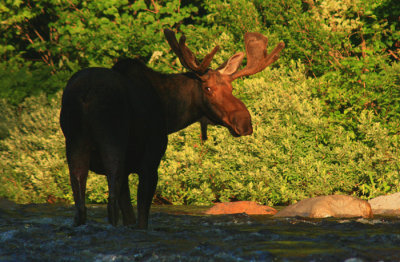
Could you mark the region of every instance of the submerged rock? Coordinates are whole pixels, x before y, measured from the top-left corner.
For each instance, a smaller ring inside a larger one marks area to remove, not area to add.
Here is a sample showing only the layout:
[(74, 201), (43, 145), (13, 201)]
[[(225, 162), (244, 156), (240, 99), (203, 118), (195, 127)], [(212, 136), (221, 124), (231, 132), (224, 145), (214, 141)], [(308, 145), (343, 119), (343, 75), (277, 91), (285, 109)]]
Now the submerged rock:
[(400, 215), (400, 191), (399, 193), (395, 193), (390, 195), (380, 196), (372, 199), (368, 201), (371, 206), (373, 214), (378, 215)]
[(321, 196), (313, 198), (303, 200), (297, 203), (287, 207), (276, 214), (275, 217), (290, 217), (297, 216), (315, 218), (337, 217), (341, 218), (358, 217), (370, 218), (373, 216), (370, 204), (367, 201), (361, 200), (351, 196), (339, 195), (331, 195), (329, 196)]
[(205, 211), (205, 214), (219, 215), (222, 214), (230, 214), (245, 213), (249, 215), (272, 215), (277, 213), (277, 210), (273, 208), (266, 206), (255, 203), (257, 202), (249, 201), (236, 201), (238, 202), (233, 202), (217, 203), (212, 207), (209, 210)]

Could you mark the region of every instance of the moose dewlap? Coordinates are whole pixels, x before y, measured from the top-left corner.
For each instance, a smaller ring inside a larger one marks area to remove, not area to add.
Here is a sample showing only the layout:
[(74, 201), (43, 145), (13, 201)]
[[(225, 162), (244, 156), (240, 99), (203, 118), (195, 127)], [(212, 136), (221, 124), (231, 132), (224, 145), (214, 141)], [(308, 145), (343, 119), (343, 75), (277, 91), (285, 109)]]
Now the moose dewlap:
[[(147, 228), (150, 207), (157, 183), (158, 177), (157, 170), (168, 143), (167, 135), (182, 129), (198, 121), (208, 124), (225, 126), (234, 137), (249, 135), (253, 132), (250, 114), (243, 102), (232, 95), (232, 81), (240, 77), (254, 74), (261, 71), (278, 59), (279, 52), (284, 48), (284, 43), (279, 43), (271, 53), (267, 53), (267, 38), (258, 33), (245, 33), (245, 45), (247, 57), (247, 65), (238, 71), (245, 54), (241, 52), (234, 55), (216, 70), (208, 68), (219, 47), (215, 47), (200, 63), (185, 43), (185, 35), (178, 42), (173, 31), (167, 29), (163, 32), (169, 44), (184, 66), (190, 72), (178, 74), (163, 74), (152, 70), (138, 60), (128, 59), (119, 61), (111, 68), (86, 68), (74, 74), (68, 82), (63, 94), (60, 122), (66, 143), (66, 152), (76, 210), (74, 225), (80, 225), (86, 222), (85, 194), (88, 170), (107, 176), (109, 192), (108, 205), (108, 220), (113, 225), (117, 225), (120, 211), (124, 225), (136, 224), (136, 219), (131, 202), (128, 181), (129, 174), (137, 173), (139, 177), (138, 194), (138, 228)], [(203, 125), (202, 132), (207, 129)]]

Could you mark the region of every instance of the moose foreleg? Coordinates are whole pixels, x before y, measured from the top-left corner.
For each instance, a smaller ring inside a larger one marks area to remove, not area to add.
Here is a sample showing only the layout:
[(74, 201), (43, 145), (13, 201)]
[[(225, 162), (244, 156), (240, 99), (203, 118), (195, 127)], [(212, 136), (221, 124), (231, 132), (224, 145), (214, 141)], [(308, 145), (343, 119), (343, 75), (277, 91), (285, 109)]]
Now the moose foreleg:
[(158, 180), (158, 176), (157, 169), (149, 172), (144, 172), (139, 175), (138, 196), (138, 229), (147, 229), (149, 216), (150, 208), (152, 201), (156, 188)]

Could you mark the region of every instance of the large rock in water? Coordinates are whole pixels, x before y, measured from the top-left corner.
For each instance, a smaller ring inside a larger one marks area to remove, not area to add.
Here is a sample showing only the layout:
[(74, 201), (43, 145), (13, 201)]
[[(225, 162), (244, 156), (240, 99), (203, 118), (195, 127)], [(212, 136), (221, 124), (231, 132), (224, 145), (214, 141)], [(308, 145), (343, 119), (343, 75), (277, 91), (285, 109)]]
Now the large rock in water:
[(249, 215), (272, 215), (278, 213), (276, 212), (278, 211), (273, 208), (266, 206), (257, 204), (256, 202), (250, 201), (239, 201), (235, 202), (217, 203), (215, 205), (205, 212), (205, 214), (217, 215), (226, 214), (230, 214), (245, 213)]
[(329, 196), (321, 196), (313, 198), (303, 200), (297, 203), (287, 207), (276, 214), (275, 217), (291, 217), (295, 216), (315, 218), (337, 217), (341, 218), (358, 217), (370, 218), (373, 216), (370, 204), (366, 201), (358, 199), (354, 197), (342, 195), (331, 195)]
[(373, 214), (378, 215), (400, 215), (400, 191), (399, 193), (395, 193), (390, 195), (382, 196), (377, 197), (368, 201), (371, 206)]

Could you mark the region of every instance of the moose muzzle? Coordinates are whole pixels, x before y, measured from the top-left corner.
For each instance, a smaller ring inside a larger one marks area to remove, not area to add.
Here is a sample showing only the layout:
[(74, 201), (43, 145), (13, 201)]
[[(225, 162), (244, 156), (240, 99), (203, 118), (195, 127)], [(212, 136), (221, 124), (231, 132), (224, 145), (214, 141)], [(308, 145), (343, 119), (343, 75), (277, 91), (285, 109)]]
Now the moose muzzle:
[(246, 108), (246, 110), (242, 110), (234, 112), (235, 113), (230, 114), (229, 121), (231, 134), (236, 137), (241, 136), (251, 135), (253, 132), (252, 124), (251, 121), (251, 117), (249, 113)]

